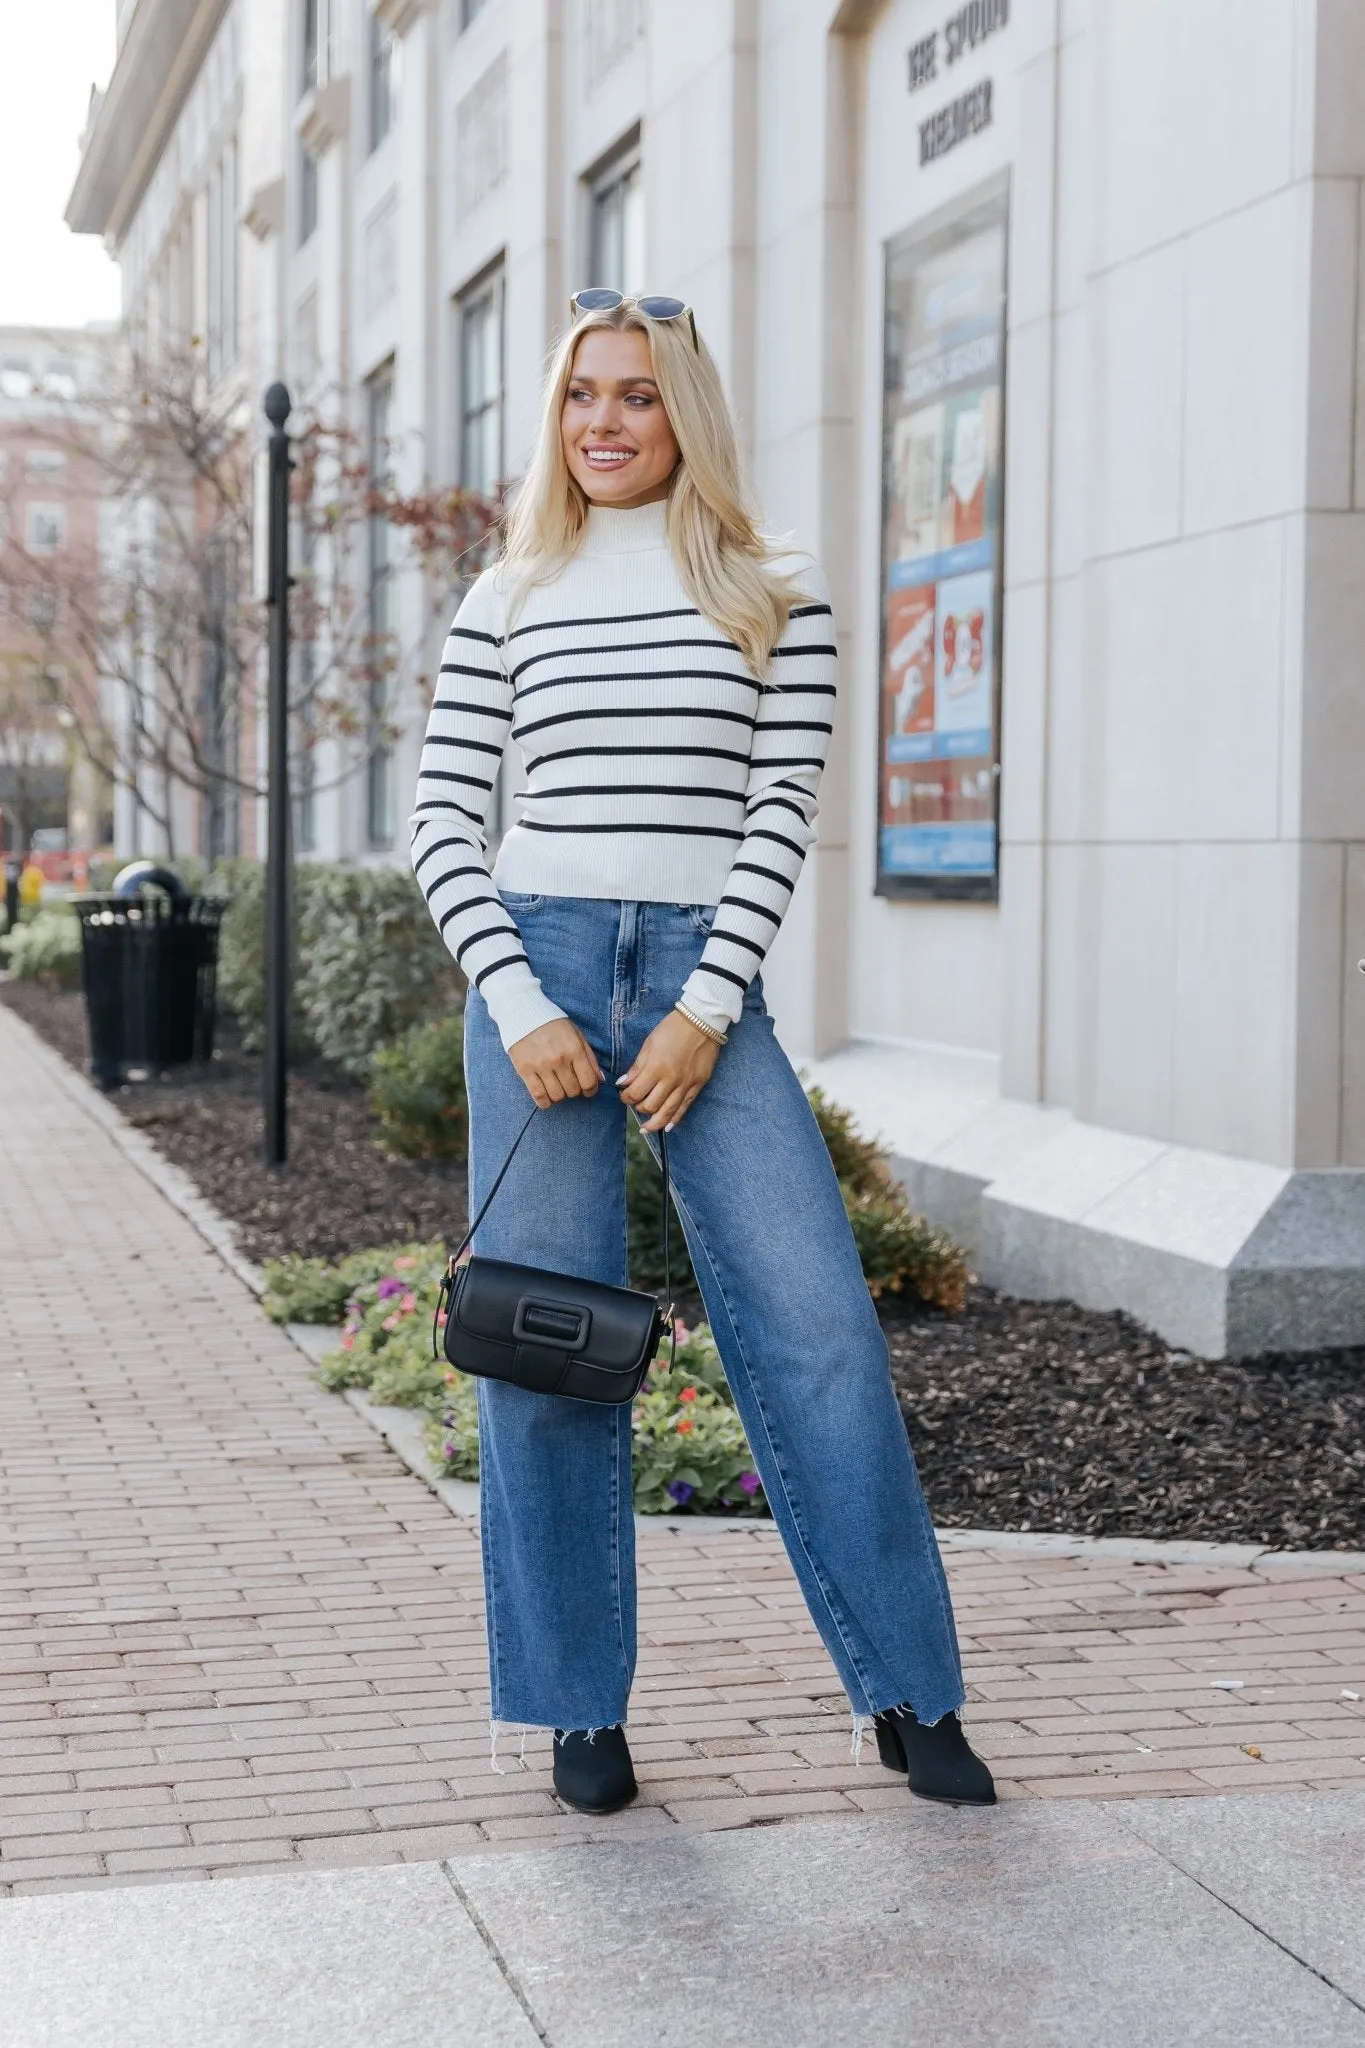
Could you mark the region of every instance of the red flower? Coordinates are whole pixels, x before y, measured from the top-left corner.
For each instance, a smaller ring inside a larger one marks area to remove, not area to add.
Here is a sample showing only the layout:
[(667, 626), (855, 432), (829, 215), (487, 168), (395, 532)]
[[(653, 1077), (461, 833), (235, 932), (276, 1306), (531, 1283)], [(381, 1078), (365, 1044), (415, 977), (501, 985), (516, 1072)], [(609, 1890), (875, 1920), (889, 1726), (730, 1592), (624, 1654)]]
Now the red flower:
[(692, 1431), (695, 1426), (693, 1421), (689, 1418), (681, 1418), (676, 1426), (679, 1433), (687, 1433)]
[(680, 1391), (678, 1398), (682, 1402), (689, 1402), (696, 1400), (696, 1389), (691, 1387), (686, 1387)]

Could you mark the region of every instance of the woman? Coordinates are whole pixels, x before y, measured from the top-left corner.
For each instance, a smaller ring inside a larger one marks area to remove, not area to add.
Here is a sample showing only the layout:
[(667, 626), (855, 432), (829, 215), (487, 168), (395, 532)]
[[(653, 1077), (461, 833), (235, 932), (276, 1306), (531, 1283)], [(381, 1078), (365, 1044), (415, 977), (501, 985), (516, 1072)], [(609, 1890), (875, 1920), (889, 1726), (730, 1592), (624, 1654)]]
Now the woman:
[[(413, 825), (413, 865), (447, 944), (469, 979), (466, 1056), (472, 1139), (472, 1204), (482, 1199), (524, 1119), (528, 1097), (553, 1112), (534, 1125), (478, 1237), (480, 1253), (619, 1285), (626, 1280), (625, 1116), (669, 1137), (670, 1164), (702, 1297), (772, 1510), (802, 1589), (861, 1725), (874, 1718), (881, 1755), (922, 1797), (990, 1804), (991, 1774), (967, 1745), (957, 1713), (964, 1695), (948, 1590), (837, 1182), (812, 1113), (766, 1015), (758, 971), (785, 912), (813, 830), (834, 701), (835, 652), (824, 578), (807, 558), (775, 558), (743, 505), (738, 448), (715, 364), (680, 301), (577, 294), (576, 321), (552, 358), (538, 443), (496, 566), (477, 579), (453, 623), (426, 738)], [(493, 1719), (554, 1729), (554, 1785), (564, 1801), (591, 1814), (615, 1810), (637, 1791), (624, 1726), (636, 1652), (630, 1412), (480, 1380), (481, 1509)], [(504, 837), (492, 877), (485, 862), (484, 820), (509, 731), (525, 761), (522, 817)]]

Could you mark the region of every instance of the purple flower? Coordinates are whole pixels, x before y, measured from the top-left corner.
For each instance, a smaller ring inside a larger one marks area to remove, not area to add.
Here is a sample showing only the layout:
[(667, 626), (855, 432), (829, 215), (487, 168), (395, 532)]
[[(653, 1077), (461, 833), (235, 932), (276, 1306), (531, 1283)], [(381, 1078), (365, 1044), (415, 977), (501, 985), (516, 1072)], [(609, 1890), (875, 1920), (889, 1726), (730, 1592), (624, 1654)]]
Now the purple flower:
[(405, 1292), (405, 1282), (394, 1278), (386, 1278), (379, 1282), (377, 1288), (377, 1299), (382, 1301)]
[(740, 1475), (739, 1484), (743, 1491), (751, 1495), (759, 1491), (761, 1482), (757, 1474), (750, 1472)]
[(690, 1484), (676, 1479), (668, 1483), (665, 1490), (678, 1505), (685, 1505), (693, 1495), (696, 1489)]

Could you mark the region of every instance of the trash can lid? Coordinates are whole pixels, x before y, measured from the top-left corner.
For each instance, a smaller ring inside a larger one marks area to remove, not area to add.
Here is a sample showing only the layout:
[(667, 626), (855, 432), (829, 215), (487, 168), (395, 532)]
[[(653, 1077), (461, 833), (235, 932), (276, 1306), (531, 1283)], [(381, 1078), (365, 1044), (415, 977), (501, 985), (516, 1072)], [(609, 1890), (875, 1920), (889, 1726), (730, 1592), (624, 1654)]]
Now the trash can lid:
[(147, 858), (127, 865), (115, 876), (112, 886), (112, 893), (119, 896), (135, 896), (145, 887), (159, 887), (175, 900), (186, 899), (190, 893), (182, 879), (170, 869), (160, 866)]

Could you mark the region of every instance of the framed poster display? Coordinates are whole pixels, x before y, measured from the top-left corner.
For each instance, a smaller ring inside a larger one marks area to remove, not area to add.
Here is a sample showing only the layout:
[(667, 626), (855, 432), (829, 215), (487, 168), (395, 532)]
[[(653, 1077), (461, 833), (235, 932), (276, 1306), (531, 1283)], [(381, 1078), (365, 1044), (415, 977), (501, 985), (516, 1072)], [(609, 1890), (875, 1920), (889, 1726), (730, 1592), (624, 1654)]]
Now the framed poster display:
[(996, 899), (998, 885), (998, 833), (1003, 408), (1008, 177), (886, 244), (882, 478), (881, 629), (878, 758), (877, 893), (887, 897)]

